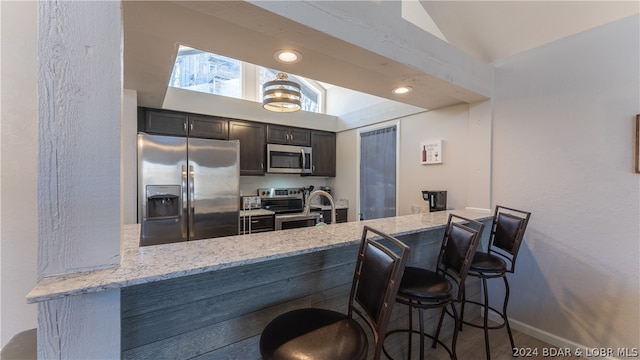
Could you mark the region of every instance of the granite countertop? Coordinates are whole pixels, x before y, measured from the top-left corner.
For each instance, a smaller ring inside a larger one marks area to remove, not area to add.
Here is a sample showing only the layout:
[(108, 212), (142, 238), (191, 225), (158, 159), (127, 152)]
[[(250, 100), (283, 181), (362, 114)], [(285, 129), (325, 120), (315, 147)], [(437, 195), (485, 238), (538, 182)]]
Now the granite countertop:
[(452, 210), (354, 222), (341, 223), (322, 226), (241, 235), (153, 246), (139, 247), (140, 225), (125, 225), (121, 249), (121, 263), (119, 267), (48, 277), (41, 279), (27, 296), (28, 303), (35, 303), (67, 296), (91, 293), (186, 276), (319, 251), (358, 243), (365, 225), (395, 236), (405, 235), (445, 226), (449, 212), (473, 219), (483, 220), (491, 218), (491, 212), (468, 210)]
[(240, 217), (255, 216), (259, 216), (272, 215), (276, 214), (272, 211), (263, 209), (253, 209), (249, 210), (241, 210), (240, 213)]

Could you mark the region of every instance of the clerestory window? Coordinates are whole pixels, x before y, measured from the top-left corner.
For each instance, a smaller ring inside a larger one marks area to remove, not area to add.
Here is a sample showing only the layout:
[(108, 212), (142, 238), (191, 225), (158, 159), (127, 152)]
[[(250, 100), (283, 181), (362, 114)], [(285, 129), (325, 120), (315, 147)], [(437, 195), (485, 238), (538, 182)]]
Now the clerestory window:
[[(241, 62), (239, 60), (181, 45), (179, 49), (168, 86), (236, 98), (243, 98), (243, 94), (254, 94), (250, 91), (243, 91), (243, 77), (256, 76), (260, 88), (257, 94), (249, 100), (261, 102), (262, 84), (273, 79), (279, 71)], [(317, 113), (323, 112), (324, 90), (322, 86), (311, 80), (287, 73), (289, 79), (300, 84), (302, 92), (302, 110)]]
[(242, 83), (241, 62), (238, 60), (188, 47), (184, 46), (180, 46), (176, 59), (170, 81), (169, 86), (213, 94), (237, 98), (242, 98)]

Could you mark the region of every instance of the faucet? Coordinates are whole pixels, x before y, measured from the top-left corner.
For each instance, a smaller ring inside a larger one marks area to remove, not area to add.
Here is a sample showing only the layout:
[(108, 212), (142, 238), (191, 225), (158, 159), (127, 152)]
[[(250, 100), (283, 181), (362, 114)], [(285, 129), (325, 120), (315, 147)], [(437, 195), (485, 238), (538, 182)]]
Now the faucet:
[(329, 200), (331, 207), (331, 223), (336, 225), (336, 214), (335, 205), (332, 196), (328, 192), (321, 190), (316, 190), (311, 192), (308, 197), (305, 206), (304, 211), (304, 215), (310, 215), (310, 207), (312, 199), (316, 197), (321, 195), (325, 197)]

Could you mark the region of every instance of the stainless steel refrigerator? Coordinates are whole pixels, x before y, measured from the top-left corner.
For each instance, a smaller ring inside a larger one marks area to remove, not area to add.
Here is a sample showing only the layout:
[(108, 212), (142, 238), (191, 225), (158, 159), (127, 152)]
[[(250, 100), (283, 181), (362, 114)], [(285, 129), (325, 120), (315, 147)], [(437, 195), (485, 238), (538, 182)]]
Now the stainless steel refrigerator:
[(138, 216), (141, 227), (141, 246), (161, 244), (234, 235), (239, 234), (239, 142), (157, 135), (138, 133), (138, 193), (139, 203)]

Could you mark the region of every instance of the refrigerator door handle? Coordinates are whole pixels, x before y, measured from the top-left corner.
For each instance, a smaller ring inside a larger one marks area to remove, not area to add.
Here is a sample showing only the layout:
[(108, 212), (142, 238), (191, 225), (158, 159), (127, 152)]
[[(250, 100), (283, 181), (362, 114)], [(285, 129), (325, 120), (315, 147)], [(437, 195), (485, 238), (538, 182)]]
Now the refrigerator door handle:
[(190, 238), (193, 238), (195, 235), (195, 202), (194, 173), (194, 169), (193, 165), (189, 165), (189, 190), (190, 194), (189, 195), (189, 204), (190, 210), (189, 219), (190, 223), (189, 224), (189, 228)]
[(182, 212), (183, 212), (181, 225), (182, 233), (182, 238), (187, 240), (187, 227), (188, 209), (187, 186), (187, 177), (186, 166), (182, 164), (182, 170), (181, 174), (182, 184), (181, 183), (182, 189)]

